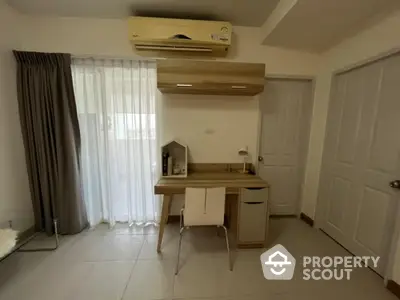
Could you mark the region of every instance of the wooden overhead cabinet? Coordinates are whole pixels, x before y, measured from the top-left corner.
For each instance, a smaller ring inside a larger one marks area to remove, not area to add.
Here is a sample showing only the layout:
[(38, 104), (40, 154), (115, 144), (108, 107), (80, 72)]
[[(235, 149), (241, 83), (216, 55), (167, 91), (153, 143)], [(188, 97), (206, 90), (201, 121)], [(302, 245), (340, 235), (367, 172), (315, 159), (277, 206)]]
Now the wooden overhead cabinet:
[(181, 94), (225, 95), (246, 95), (251, 96), (256, 95), (262, 92), (264, 88), (265, 65), (254, 63), (235, 63), (229, 62), (207, 61), (183, 60), (168, 59), (157, 61), (157, 87), (162, 93)]

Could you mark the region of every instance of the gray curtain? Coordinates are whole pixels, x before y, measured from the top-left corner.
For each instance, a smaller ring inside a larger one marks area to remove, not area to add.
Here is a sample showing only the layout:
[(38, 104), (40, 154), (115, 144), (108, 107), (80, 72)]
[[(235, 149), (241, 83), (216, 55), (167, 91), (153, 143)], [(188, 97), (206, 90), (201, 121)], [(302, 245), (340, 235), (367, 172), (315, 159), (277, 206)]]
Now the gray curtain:
[(81, 142), (71, 71), (71, 58), (69, 54), (27, 52), (13, 51), (17, 62), (17, 82), (19, 111), (30, 183), (32, 201), (34, 210), (36, 230), (45, 231), (50, 234), (54, 232), (53, 219), (57, 219), (59, 232), (63, 234), (73, 234), (82, 231), (88, 224), (80, 177), (80, 150)]

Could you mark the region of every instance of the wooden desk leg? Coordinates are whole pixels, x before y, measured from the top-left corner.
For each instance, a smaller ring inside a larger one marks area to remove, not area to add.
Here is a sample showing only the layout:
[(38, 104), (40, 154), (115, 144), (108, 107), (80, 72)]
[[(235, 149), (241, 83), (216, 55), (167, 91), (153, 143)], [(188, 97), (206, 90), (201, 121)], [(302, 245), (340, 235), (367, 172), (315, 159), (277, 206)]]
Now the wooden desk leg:
[(159, 232), (158, 239), (157, 252), (160, 253), (161, 251), (161, 245), (162, 243), (165, 226), (167, 222), (169, 214), (169, 210), (171, 201), (171, 196), (169, 195), (164, 195), (163, 197), (162, 212), (161, 216)]

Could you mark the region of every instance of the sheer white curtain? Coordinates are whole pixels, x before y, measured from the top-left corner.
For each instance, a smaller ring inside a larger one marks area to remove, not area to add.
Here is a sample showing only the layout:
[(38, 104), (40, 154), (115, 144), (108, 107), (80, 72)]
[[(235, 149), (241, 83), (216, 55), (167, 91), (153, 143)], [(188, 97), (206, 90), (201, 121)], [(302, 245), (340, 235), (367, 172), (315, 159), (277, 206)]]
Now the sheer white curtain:
[(82, 139), (82, 162), (83, 186), (90, 224), (94, 225), (106, 221), (112, 225), (116, 222), (143, 223), (157, 222), (160, 215), (160, 206), (158, 197), (153, 195), (153, 187), (157, 180), (159, 160), (159, 148), (157, 134), (156, 67), (154, 62), (125, 60), (81, 59), (73, 59), (72, 71)]

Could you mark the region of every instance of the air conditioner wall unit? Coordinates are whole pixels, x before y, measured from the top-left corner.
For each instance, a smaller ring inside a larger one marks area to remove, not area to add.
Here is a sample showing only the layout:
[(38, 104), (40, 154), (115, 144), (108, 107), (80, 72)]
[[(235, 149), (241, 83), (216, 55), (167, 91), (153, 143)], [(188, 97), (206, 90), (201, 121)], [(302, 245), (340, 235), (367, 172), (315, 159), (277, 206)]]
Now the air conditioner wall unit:
[(137, 17), (131, 17), (129, 20), (129, 38), (135, 50), (142, 55), (154, 55), (155, 53), (159, 56), (190, 56), (194, 55), (199, 56), (225, 56), (231, 44), (232, 26), (229, 22), (194, 20), (174, 19), (160, 18)]

